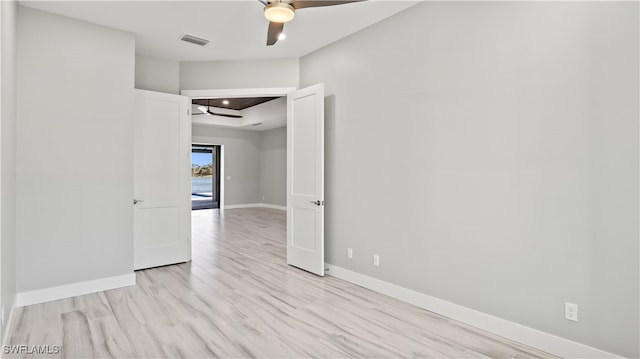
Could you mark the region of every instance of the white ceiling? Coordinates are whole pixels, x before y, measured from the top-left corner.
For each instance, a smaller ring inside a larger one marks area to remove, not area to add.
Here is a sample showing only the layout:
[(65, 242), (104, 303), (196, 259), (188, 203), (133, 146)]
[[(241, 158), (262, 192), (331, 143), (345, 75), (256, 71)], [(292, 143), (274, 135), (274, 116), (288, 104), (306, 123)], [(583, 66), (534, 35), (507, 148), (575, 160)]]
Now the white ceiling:
[[(280, 58), (297, 58), (305, 55), (399, 12), (417, 3), (417, 1), (373, 0), (337, 6), (300, 9), (292, 22), (285, 24), (286, 39), (270, 47), (265, 46), (268, 21), (263, 16), (263, 5), (256, 0), (214, 1), (34, 1), (22, 0), (21, 5), (43, 10), (134, 33), (136, 37), (136, 52), (169, 60), (190, 61)], [(185, 33), (208, 39), (210, 43), (204, 47), (183, 42), (179, 40)]]

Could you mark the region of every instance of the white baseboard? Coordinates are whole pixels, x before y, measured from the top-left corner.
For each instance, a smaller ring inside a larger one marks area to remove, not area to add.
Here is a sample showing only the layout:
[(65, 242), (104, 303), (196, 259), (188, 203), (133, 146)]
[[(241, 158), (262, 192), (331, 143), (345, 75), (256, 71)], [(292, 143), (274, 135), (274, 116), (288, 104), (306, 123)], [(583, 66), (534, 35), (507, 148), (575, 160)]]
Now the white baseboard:
[(240, 204), (226, 205), (222, 205), (224, 206), (220, 209), (233, 209), (248, 208), (252, 208), (259, 207), (259, 204), (257, 203), (249, 203), (245, 204)]
[(3, 338), (2, 342), (3, 348), (7, 345), (9, 344), (10, 336), (11, 333), (9, 331), (12, 327), (14, 319), (14, 310), (17, 306), (16, 307), (17, 297), (17, 293), (14, 297), (13, 305), (9, 310), (9, 315), (4, 327), (2, 328), (3, 332)]
[(287, 210), (287, 207), (285, 206), (276, 205), (263, 203), (259, 203), (259, 207), (275, 209), (285, 211)]
[(620, 356), (588, 346), (538, 330), (440, 299), (406, 288), (330, 264), (325, 264), (328, 269), (326, 274), (341, 279), (433, 312), (470, 325), (518, 342), (564, 358), (621, 358)]
[(17, 293), (16, 298), (15, 307), (19, 307), (41, 303), (83, 295), (123, 287), (131, 286), (136, 284), (136, 273), (128, 274), (100, 279), (51, 287), (32, 291)]
[(222, 209), (230, 209), (249, 208), (269, 208), (281, 210), (286, 211), (286, 207), (284, 206), (275, 205), (263, 203), (249, 203), (245, 204), (224, 205)]

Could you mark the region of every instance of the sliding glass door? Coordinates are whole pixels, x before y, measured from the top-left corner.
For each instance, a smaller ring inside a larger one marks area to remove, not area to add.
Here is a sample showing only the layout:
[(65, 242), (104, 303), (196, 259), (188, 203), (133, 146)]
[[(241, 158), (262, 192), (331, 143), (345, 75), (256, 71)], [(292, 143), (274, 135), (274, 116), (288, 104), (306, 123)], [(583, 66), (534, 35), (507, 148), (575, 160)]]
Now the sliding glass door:
[(220, 153), (219, 146), (211, 145), (198, 145), (194, 144), (192, 147), (192, 166), (191, 170), (192, 182), (192, 210), (219, 208), (220, 180), (220, 164), (219, 155)]

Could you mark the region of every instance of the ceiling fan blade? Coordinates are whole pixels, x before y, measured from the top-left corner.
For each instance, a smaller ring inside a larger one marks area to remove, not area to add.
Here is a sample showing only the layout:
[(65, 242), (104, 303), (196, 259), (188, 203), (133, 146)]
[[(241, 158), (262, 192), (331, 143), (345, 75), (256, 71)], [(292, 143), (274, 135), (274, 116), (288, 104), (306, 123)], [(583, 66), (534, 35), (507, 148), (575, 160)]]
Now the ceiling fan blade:
[(235, 118), (244, 118), (242, 117), (244, 116), (231, 114), (215, 113), (208, 110), (207, 113), (209, 113), (211, 115), (226, 117)]
[(267, 46), (271, 46), (275, 44), (278, 40), (279, 35), (283, 32), (284, 23), (282, 23), (270, 22), (269, 24), (267, 38)]
[(294, 0), (291, 4), (296, 10), (299, 9), (313, 7), (319, 7), (339, 5), (357, 2), (364, 1), (362, 0), (346, 0), (338, 1), (326, 0), (328, 1), (322, 0)]

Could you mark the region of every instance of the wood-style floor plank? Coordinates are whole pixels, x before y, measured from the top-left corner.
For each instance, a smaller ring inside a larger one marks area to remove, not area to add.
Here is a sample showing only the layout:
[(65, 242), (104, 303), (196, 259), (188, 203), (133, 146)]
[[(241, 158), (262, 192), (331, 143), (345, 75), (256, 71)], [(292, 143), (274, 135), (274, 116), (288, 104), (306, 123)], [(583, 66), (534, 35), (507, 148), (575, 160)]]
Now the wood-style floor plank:
[(542, 358), (550, 355), (329, 276), (319, 277), (286, 265), (286, 213), (278, 210), (262, 209), (204, 210), (193, 212), (193, 253), (192, 262), (138, 271), (136, 286), (118, 289), (20, 308), (15, 311), (9, 343), (13, 345), (62, 345), (62, 352), (59, 356), (14, 355), (9, 358), (61, 357), (68, 358), (340, 358), (397, 358), (404, 357), (449, 358)]

